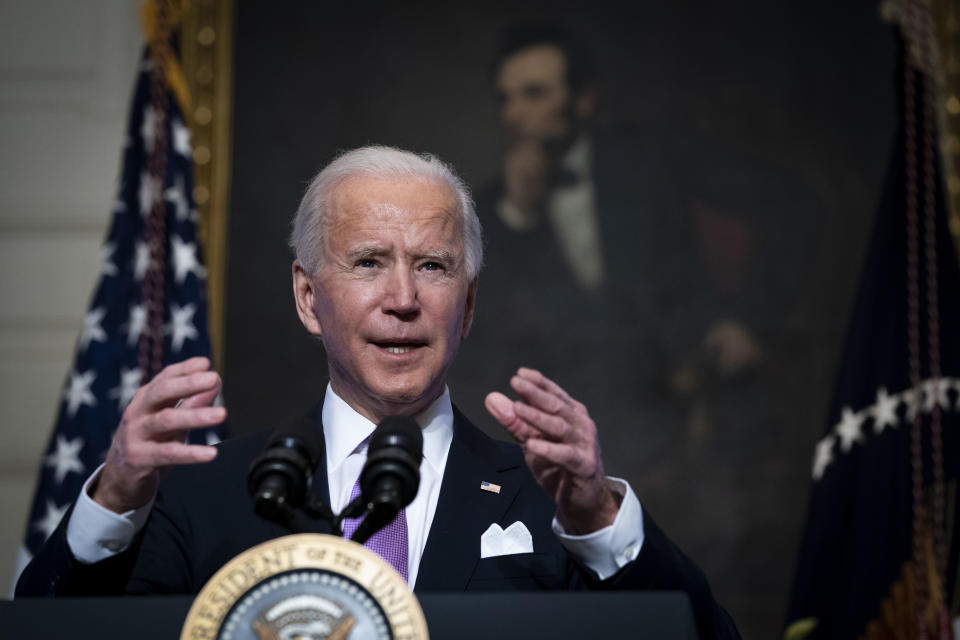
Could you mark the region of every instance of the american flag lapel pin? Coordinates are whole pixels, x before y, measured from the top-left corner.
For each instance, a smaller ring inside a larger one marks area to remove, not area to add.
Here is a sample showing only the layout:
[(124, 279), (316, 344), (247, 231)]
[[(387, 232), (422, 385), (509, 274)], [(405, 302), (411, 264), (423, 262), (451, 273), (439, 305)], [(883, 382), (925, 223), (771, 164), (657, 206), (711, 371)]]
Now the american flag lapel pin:
[(487, 491), (492, 493), (499, 494), (501, 490), (501, 485), (491, 483), (486, 481), (482, 481), (480, 485), (481, 490)]

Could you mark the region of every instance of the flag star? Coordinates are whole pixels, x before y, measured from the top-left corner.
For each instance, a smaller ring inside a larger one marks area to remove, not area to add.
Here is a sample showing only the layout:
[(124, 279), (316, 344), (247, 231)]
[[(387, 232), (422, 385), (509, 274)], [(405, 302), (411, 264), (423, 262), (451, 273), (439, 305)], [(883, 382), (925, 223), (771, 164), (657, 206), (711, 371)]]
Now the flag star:
[(132, 346), (138, 342), (139, 338), (142, 333), (146, 317), (146, 311), (144, 305), (132, 305), (130, 308), (129, 319), (126, 325), (127, 331), (127, 342), (128, 346)]
[(73, 418), (82, 405), (93, 407), (97, 404), (96, 399), (90, 388), (96, 377), (96, 373), (92, 370), (81, 373), (72, 373), (69, 387), (64, 394), (64, 398), (67, 403), (68, 415)]
[(145, 217), (149, 215), (152, 209), (154, 202), (158, 199), (161, 186), (157, 178), (145, 171), (141, 173), (139, 195), (140, 212)]
[(107, 334), (100, 324), (106, 314), (106, 307), (97, 307), (85, 315), (83, 326), (79, 340), (79, 349), (83, 350), (87, 349), (91, 342), (105, 342), (107, 338)]
[(912, 388), (904, 391), (900, 394), (902, 402), (905, 404), (906, 408), (905, 416), (907, 424), (912, 424), (917, 414), (917, 407), (918, 401)]
[(141, 124), (140, 134), (143, 140), (144, 147), (148, 153), (152, 153), (156, 137), (157, 119), (156, 111), (149, 105), (144, 108), (142, 126)]
[(822, 439), (816, 446), (812, 474), (814, 481), (819, 481), (822, 477), (825, 470), (833, 461), (833, 454), (834, 436), (831, 434)]
[(877, 390), (876, 402), (870, 410), (874, 419), (874, 432), (878, 434), (882, 432), (886, 426), (896, 427), (898, 422), (897, 409), (900, 403), (899, 395), (889, 396), (886, 389), (882, 387)]
[(935, 404), (940, 406), (941, 410), (949, 410), (951, 403), (948, 394), (950, 387), (950, 383), (949, 379), (941, 378), (924, 380), (923, 387), (924, 399), (923, 410), (928, 413), (932, 413)]
[(863, 419), (859, 414), (854, 412), (848, 407), (844, 407), (842, 411), (842, 415), (840, 423), (836, 426), (835, 430), (840, 439), (841, 449), (845, 452), (849, 451), (854, 441), (863, 443), (863, 436), (860, 429)]
[(134, 278), (139, 281), (143, 280), (149, 267), (151, 262), (149, 249), (144, 242), (138, 241), (135, 246), (135, 255), (133, 268), (134, 272)]
[(73, 472), (84, 474), (85, 468), (79, 458), (79, 454), (83, 447), (84, 442), (82, 438), (78, 437), (72, 440), (68, 440), (62, 435), (57, 434), (56, 450), (47, 456), (44, 462), (45, 466), (53, 467), (56, 483), (60, 484), (68, 473)]
[(178, 174), (175, 180), (175, 184), (166, 190), (165, 195), (166, 201), (174, 205), (176, 218), (179, 221), (186, 220), (190, 212), (185, 193), (183, 176)]
[(193, 323), (193, 317), (196, 311), (196, 306), (193, 304), (188, 304), (183, 307), (179, 307), (176, 303), (172, 303), (170, 312), (171, 316), (171, 322), (167, 327), (167, 333), (172, 335), (171, 341), (172, 349), (176, 352), (180, 351), (185, 340), (190, 339), (197, 339), (199, 335)]
[(173, 142), (174, 151), (178, 154), (185, 157), (189, 157), (191, 152), (190, 141), (190, 133), (188, 129), (179, 118), (174, 118), (172, 122)]
[(171, 240), (172, 256), (175, 280), (178, 284), (182, 284), (191, 271), (199, 278), (205, 277), (206, 273), (204, 268), (199, 262), (197, 258), (197, 251), (195, 243), (185, 243), (176, 235), (172, 235)]
[(43, 518), (33, 523), (33, 529), (44, 533), (44, 539), (48, 538), (56, 529), (67, 510), (69, 504), (66, 504), (62, 507), (57, 507), (53, 500), (47, 499), (46, 504), (46, 512)]
[(138, 368), (128, 369), (124, 367), (121, 370), (121, 378), (120, 385), (109, 391), (109, 396), (118, 400), (119, 409), (123, 411), (133, 398), (139, 388), (141, 379), (141, 372)]
[(100, 250), (100, 271), (103, 276), (113, 276), (117, 274), (117, 267), (112, 261), (113, 254), (116, 249), (116, 245), (112, 243), (105, 243)]

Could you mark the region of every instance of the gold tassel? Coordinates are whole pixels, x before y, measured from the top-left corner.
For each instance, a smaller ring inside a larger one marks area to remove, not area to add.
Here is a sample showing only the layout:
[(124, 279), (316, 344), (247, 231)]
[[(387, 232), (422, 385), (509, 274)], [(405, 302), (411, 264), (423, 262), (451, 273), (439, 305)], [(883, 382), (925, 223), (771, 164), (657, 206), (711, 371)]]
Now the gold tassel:
[[(163, 79), (173, 94), (183, 114), (187, 117), (191, 112), (191, 102), (188, 86), (181, 66), (170, 45), (170, 34), (181, 24), (184, 13), (190, 9), (190, 0), (146, 0), (141, 7), (141, 25), (145, 40), (150, 47), (150, 51), (157, 69), (163, 73)], [(167, 13), (165, 24), (161, 26), (158, 19), (160, 2), (165, 2)]]

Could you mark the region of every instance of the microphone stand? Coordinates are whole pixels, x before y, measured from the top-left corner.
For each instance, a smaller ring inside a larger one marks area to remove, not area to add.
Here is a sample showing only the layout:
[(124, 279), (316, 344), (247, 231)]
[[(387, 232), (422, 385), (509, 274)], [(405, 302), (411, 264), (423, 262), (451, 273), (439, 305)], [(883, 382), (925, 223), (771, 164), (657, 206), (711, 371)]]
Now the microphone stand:
[(370, 496), (364, 499), (362, 494), (352, 501), (334, 521), (335, 528), (339, 528), (344, 518), (355, 518), (364, 516), (351, 537), (352, 541), (363, 544), (374, 534), (392, 521), (405, 504), (401, 495), (401, 488), (393, 478), (389, 478), (379, 484), (379, 489)]
[[(312, 528), (309, 523), (304, 523), (304, 515), (311, 521), (323, 520), (332, 523), (337, 522), (330, 507), (320, 499), (310, 496), (305, 499), (302, 505), (295, 507), (291, 505), (282, 498), (276, 498), (270, 501), (260, 501), (255, 504), (255, 510), (259, 515), (280, 525), (295, 533), (308, 533)], [(342, 534), (335, 524), (334, 529), (338, 536)]]
[(343, 537), (343, 529), (342, 525), (344, 520), (348, 518), (358, 518), (369, 513), (371, 505), (369, 502), (364, 502), (362, 494), (355, 498), (337, 515), (333, 517), (332, 522), (333, 529), (337, 536)]
[[(305, 516), (311, 521), (323, 520), (330, 523), (334, 536), (343, 537), (343, 521), (348, 518), (365, 518), (351, 539), (362, 544), (376, 531), (390, 521), (396, 514), (389, 514), (390, 509), (383, 509), (383, 505), (376, 505), (372, 502), (365, 501), (361, 495), (353, 499), (339, 514), (335, 514), (325, 502), (313, 496), (308, 496), (298, 508), (281, 499), (271, 501), (268, 506), (262, 502), (258, 504), (258, 513), (296, 533), (310, 532), (311, 527), (303, 522)], [(382, 521), (386, 515), (392, 515), (379, 526), (372, 526)], [(366, 527), (362, 526), (369, 521)]]

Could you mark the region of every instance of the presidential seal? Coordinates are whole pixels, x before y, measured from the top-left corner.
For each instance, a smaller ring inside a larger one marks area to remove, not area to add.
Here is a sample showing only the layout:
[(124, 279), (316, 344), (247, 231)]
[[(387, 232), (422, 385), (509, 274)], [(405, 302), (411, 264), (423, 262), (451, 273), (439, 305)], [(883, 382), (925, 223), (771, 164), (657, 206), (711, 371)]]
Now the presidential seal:
[(187, 616), (180, 640), (291, 640), (298, 639), (321, 640), (428, 640), (427, 626), (418, 602), (402, 577), (387, 563), (373, 552), (353, 542), (332, 536), (317, 534), (298, 534), (275, 539), (247, 550), (230, 561), (215, 574), (197, 596)]

